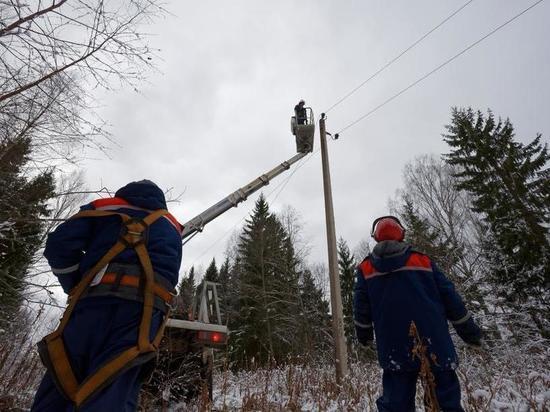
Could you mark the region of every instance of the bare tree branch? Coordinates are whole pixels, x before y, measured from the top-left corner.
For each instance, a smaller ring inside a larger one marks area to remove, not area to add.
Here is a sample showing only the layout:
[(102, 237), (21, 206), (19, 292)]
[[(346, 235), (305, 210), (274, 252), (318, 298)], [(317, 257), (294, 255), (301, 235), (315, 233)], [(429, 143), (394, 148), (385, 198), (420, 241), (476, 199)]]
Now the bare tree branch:
[(9, 34), (9, 32), (19, 27), (23, 24), (27, 22), (31, 21), (60, 7), (68, 0), (61, 0), (57, 3), (53, 2), (51, 6), (47, 8), (38, 11), (27, 16), (21, 18), (17, 20), (12, 23), (5, 26), (4, 28), (0, 29), (0, 37)]

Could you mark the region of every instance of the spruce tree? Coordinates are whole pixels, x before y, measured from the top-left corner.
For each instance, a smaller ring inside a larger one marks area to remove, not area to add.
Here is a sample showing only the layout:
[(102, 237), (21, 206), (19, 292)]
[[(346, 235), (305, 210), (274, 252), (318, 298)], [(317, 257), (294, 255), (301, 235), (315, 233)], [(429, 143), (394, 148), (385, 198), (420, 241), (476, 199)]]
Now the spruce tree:
[(473, 210), (482, 214), (487, 230), (486, 256), (491, 265), (490, 277), (499, 292), (511, 305), (528, 310), (539, 329), (545, 330), (544, 320), (549, 316), (550, 254), (548, 231), (550, 220), (550, 171), (548, 167), (549, 156), (547, 144), (542, 144), (540, 134), (527, 144), (516, 141), (512, 123), (508, 120), (496, 120), (490, 110), (486, 116), (470, 109), (455, 109), (443, 139), (451, 146), (451, 152), (446, 156), (448, 163), (460, 167), (455, 176), (459, 179), (458, 187), (469, 192), (473, 199)]
[(343, 310), (344, 329), (345, 335), (349, 345), (355, 335), (355, 331), (353, 317), (353, 293), (355, 272), (356, 264), (355, 259), (348, 246), (346, 241), (341, 237), (338, 242), (338, 260), (340, 280), (342, 300)]
[(187, 275), (183, 277), (179, 284), (178, 291), (178, 296), (176, 302), (176, 306), (175, 313), (185, 319), (188, 319), (192, 311), (193, 301), (195, 294), (195, 270), (193, 265), (189, 271)]
[(229, 259), (227, 256), (226, 258), (220, 267), (219, 273), (218, 276), (218, 281), (223, 285), (228, 285), (229, 281), (230, 273), (230, 264)]
[(215, 258), (213, 258), (205, 273), (204, 278), (204, 280), (212, 282), (218, 282), (219, 279), (219, 275), (215, 260)]
[(227, 256), (219, 269), (218, 278), (218, 294), (221, 314), (223, 323), (227, 324), (232, 315), (231, 313), (234, 300), (235, 287), (235, 282), (231, 282), (231, 268), (229, 259)]
[(233, 334), (231, 352), (235, 361), (242, 365), (252, 358), (258, 363), (264, 364), (272, 359), (278, 362), (283, 361), (295, 350), (293, 337), (298, 335), (300, 299), (298, 283), (297, 262), (291, 242), (281, 223), (276, 216), (270, 213), (268, 205), (264, 197), (260, 196), (250, 217), (247, 221), (239, 238), (237, 262), (234, 269), (238, 270), (239, 288), (239, 306), (238, 328)]
[(218, 270), (216, 265), (215, 258), (213, 258), (210, 264), (206, 270), (201, 282), (196, 288), (196, 298), (197, 305), (199, 305), (202, 297), (202, 293), (203, 287), (205, 281), (218, 283), (219, 277)]
[(332, 343), (329, 338), (331, 333), (329, 309), (329, 304), (322, 291), (315, 282), (314, 278), (310, 270), (307, 269), (303, 271), (300, 282), (301, 312), (301, 322), (302, 324), (300, 328), (301, 342), (303, 346), (303, 353), (310, 359), (317, 359), (326, 352), (330, 352)]
[(49, 214), (47, 202), (54, 194), (54, 179), (51, 170), (32, 175), (28, 173), (27, 167), (31, 152), (30, 139), (21, 138), (13, 140), (5, 140), (0, 143), (0, 310), (3, 314), (2, 319), (8, 320), (19, 308), (25, 285), (25, 277), (31, 261), (33, 257), (42, 243), (44, 226), (38, 219)]

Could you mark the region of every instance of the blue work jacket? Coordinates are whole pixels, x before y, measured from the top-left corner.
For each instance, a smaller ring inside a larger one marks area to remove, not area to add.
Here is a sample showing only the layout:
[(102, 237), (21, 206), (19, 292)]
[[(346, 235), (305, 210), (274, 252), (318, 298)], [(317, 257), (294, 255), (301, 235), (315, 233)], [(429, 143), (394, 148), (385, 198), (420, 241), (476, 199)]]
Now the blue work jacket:
[[(44, 254), (65, 292), (68, 293), (116, 242), (121, 232), (121, 218), (116, 215), (106, 217), (88, 217), (71, 219), (58, 226), (47, 238)], [(181, 236), (181, 226), (172, 215), (167, 215), (153, 223), (146, 231), (146, 247), (150, 257), (154, 271), (165, 278), (174, 288), (177, 284), (182, 255)], [(152, 211), (167, 208), (163, 191), (151, 181), (131, 182), (117, 191), (114, 198), (103, 198), (82, 206), (80, 210), (106, 210), (124, 213), (132, 217), (143, 218)], [(113, 259), (112, 263), (134, 264), (139, 265), (139, 259), (132, 248), (125, 250)]]
[(406, 243), (394, 241), (384, 241), (377, 244), (373, 251), (357, 268), (354, 292), (354, 319), (356, 328), (366, 330), (374, 327), (379, 363), (383, 369), (398, 371), (418, 370), (419, 362), (413, 355), (413, 338), (409, 335), (411, 322), (415, 323), (423, 343), (427, 345), (428, 356), (434, 367), (443, 370), (455, 369), (458, 364), (458, 359), (448, 328), (448, 319), (464, 339), (479, 340), (480, 331), (453, 285), (430, 259), (427, 255), (415, 251)]

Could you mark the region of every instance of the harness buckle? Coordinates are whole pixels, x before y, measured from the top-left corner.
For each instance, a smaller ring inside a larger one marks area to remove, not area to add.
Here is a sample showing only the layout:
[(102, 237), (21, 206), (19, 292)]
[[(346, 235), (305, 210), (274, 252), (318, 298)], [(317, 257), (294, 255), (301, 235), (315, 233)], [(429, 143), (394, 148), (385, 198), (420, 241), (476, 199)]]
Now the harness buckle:
[(132, 218), (122, 224), (120, 232), (119, 239), (128, 247), (134, 247), (146, 241), (146, 230), (148, 226), (142, 219), (138, 218)]

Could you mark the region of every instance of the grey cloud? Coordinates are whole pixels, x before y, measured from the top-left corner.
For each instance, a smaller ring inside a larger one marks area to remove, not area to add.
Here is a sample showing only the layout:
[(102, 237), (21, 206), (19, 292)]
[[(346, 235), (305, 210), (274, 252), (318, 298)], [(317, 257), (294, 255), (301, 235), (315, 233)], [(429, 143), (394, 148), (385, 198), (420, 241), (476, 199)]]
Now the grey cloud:
[[(173, 205), (173, 211), (183, 222), (294, 153), (294, 143), (289, 131), (289, 118), (298, 99), (304, 98), (319, 114), (459, 6), (457, 1), (399, 1), (391, 2), (326, 1), (276, 2), (238, 1), (171, 2), (168, 7), (177, 17), (164, 19), (147, 30), (155, 35), (152, 43), (163, 50), (158, 64), (162, 74), (152, 75), (149, 85), (143, 85), (142, 95), (128, 90), (105, 96), (103, 115), (113, 126), (113, 132), (122, 148), (113, 150), (112, 159), (86, 162), (88, 185), (117, 187), (129, 180), (146, 177), (177, 192), (186, 189), (181, 205)], [(550, 133), (549, 103), (550, 27), (547, 23), (550, 5), (543, 3), (517, 21), (351, 129), (329, 145), (338, 235), (347, 239), (352, 247), (367, 236), (371, 218), (386, 211), (387, 200), (401, 184), (401, 169), (407, 161), (422, 153), (441, 153), (447, 150), (440, 137), (453, 105), (493, 109), (495, 113), (512, 118), (520, 138), (531, 139), (537, 131), (548, 137)], [(388, 70), (328, 114), (328, 130), (336, 132), (526, 6), (527, 2), (493, 0), (473, 3)], [(285, 204), (293, 205), (304, 218), (306, 236), (312, 240), (311, 260), (325, 261), (324, 214), (319, 158), (317, 154), (296, 173), (272, 207), (280, 211)], [(193, 262), (252, 208), (254, 198), (218, 219), (184, 249), (184, 268)], [(221, 241), (196, 262), (206, 266), (214, 254), (220, 261), (226, 242)], [(264, 189), (270, 192), (288, 173)]]

